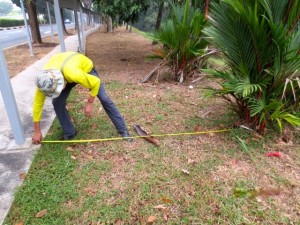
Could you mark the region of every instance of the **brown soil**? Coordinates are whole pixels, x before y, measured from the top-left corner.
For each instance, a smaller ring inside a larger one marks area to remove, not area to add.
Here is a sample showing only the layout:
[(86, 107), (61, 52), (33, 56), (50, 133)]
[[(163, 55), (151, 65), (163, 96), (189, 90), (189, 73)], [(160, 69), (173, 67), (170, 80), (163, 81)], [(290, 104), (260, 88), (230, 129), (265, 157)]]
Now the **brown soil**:
[[(19, 45), (11, 48), (4, 49), (4, 54), (7, 64), (7, 66), (8, 72), (11, 78), (15, 76), (37, 61), (44, 57), (47, 54), (55, 47), (59, 44), (59, 39), (57, 35), (54, 35), (53, 42), (52, 41), (52, 37), (50, 36), (46, 37), (42, 39), (43, 43), (44, 44), (33, 44), (33, 47), (32, 45), (34, 55), (30, 57), (30, 49), (28, 44)], [(74, 30), (70, 30), (68, 31), (69, 35), (74, 34)]]
[[(90, 35), (87, 39), (86, 55), (92, 59), (96, 68), (100, 73), (105, 75), (105, 80), (116, 80), (128, 83), (140, 81), (145, 76), (153, 69), (157, 62), (153, 61), (145, 61), (146, 56), (150, 54), (152, 49), (154, 48), (150, 41), (135, 33), (127, 31), (124, 27), (116, 29), (114, 33), (107, 33), (103, 30)], [(137, 43), (137, 45), (133, 45), (133, 43)]]
[(4, 55), (7, 62), (7, 68), (11, 78), (15, 76), (32, 64), (43, 57), (49, 52), (56, 46), (59, 44), (57, 36), (54, 41), (54, 42), (51, 41), (51, 37), (48, 37), (43, 39), (43, 44), (41, 45), (33, 45), (33, 48), (34, 56), (30, 56), (30, 50), (28, 45), (26, 44), (10, 48), (4, 50)]
[[(123, 82), (135, 82), (140, 80), (150, 72), (157, 63), (154, 61), (146, 61), (145, 57), (150, 54), (153, 47), (150, 41), (137, 34), (128, 31), (124, 28), (119, 28), (112, 34), (106, 33), (104, 28), (99, 31), (87, 37), (86, 55), (92, 59), (96, 68), (100, 74), (105, 74), (105, 80), (117, 80)], [(7, 62), (7, 66), (10, 77), (14, 77), (29, 66), (46, 55), (55, 47), (60, 43), (57, 35), (55, 35), (53, 43), (51, 37), (43, 38), (43, 44), (33, 45), (34, 56), (30, 56), (30, 50), (28, 44), (21, 45), (6, 49), (4, 51), (5, 58)], [(132, 45), (132, 41), (139, 43), (139, 47)], [(114, 42), (115, 46), (108, 45), (108, 42)], [(111, 37), (107, 38), (108, 34)]]

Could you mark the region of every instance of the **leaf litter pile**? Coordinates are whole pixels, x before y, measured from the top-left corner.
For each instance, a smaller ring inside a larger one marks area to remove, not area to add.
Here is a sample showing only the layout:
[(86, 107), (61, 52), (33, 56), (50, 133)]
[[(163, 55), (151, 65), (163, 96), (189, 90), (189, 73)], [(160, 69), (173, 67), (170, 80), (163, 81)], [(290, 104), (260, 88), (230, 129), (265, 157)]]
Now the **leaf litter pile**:
[[(270, 131), (264, 138), (243, 128), (235, 128), (227, 132), (169, 137), (156, 137), (151, 142), (139, 137), (132, 142), (116, 141), (66, 144), (62, 144), (62, 151), (66, 152), (66, 160), (76, 164), (68, 176), (72, 176), (75, 196), (62, 200), (56, 209), (42, 207), (32, 215), (32, 221), (46, 220), (54, 216), (63, 218), (65, 224), (287, 224), (300, 223), (300, 165), (299, 132), (294, 132), (288, 142), (282, 141), (277, 133)], [(108, 94), (113, 100), (123, 116), (130, 132), (134, 136), (146, 134), (161, 134), (206, 131), (233, 128), (233, 123), (238, 120), (221, 99), (212, 97), (206, 99), (207, 91), (203, 88), (215, 85), (212, 80), (203, 79), (191, 88), (189, 84), (179, 85), (175, 82), (162, 80), (157, 83), (140, 84), (140, 81), (160, 62), (144, 60), (154, 47), (150, 41), (138, 34), (128, 32), (122, 27), (117, 29), (112, 33), (105, 33), (102, 29), (87, 38), (86, 55), (92, 59)], [(92, 119), (86, 119), (82, 111), (88, 91), (78, 86), (67, 104), (78, 133), (78, 139), (93, 139), (118, 137), (116, 131), (99, 102), (95, 101)], [(15, 209), (8, 218), (14, 222), (31, 220)], [(56, 120), (46, 139), (57, 139), (61, 134)], [(57, 145), (53, 144), (44, 147), (55, 149)], [(139, 134), (133, 127), (140, 124)], [(274, 157), (272, 152), (281, 152)]]

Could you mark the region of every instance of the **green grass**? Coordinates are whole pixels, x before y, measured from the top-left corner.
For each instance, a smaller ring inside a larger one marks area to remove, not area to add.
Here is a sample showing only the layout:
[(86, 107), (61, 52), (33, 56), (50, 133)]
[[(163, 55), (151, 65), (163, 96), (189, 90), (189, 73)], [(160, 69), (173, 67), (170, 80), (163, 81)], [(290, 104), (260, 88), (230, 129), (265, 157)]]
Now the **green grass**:
[(142, 36), (147, 39), (152, 41), (154, 39), (150, 36), (152, 35), (149, 35), (149, 33), (141, 31), (136, 28), (133, 27), (132, 29), (133, 31), (134, 32)]
[[(23, 184), (16, 193), (15, 200), (4, 224), (13, 225), (17, 223), (50, 225), (57, 224), (114, 224), (119, 222), (123, 224), (146, 224), (148, 216), (156, 216), (156, 224), (300, 224), (300, 221), (296, 211), (300, 209), (299, 200), (297, 173), (300, 167), (299, 163), (300, 157), (299, 140), (296, 133), (292, 145), (278, 144), (278, 134), (271, 131), (264, 137), (258, 138), (251, 132), (237, 127), (228, 132), (214, 134), (192, 135), (157, 138), (161, 145), (157, 147), (141, 139), (135, 139), (133, 143), (121, 141), (75, 144), (43, 144), (36, 154), (31, 167)], [(124, 117), (131, 133), (135, 135), (132, 125), (139, 124), (152, 134), (192, 132), (197, 125), (203, 130), (231, 128), (237, 117), (227, 109), (223, 102), (214, 98), (202, 99), (202, 89), (187, 93), (185, 88), (175, 88), (168, 90), (153, 86), (138, 86), (116, 82), (108, 82), (105, 87)], [(103, 110), (98, 112), (99, 104), (95, 106), (94, 115), (91, 119), (85, 119), (82, 109), (85, 94), (74, 90), (68, 100), (68, 105), (77, 130), (79, 139), (106, 138), (119, 136)], [(45, 140), (56, 140), (63, 134), (56, 119)], [(264, 189), (270, 192), (268, 196), (248, 196), (247, 191)], [(269, 158), (264, 155), (268, 151), (280, 151), (285, 155), (281, 158)], [(49, 210), (42, 218), (36, 218), (36, 214), (45, 209)], [(199, 111), (208, 110), (212, 111), (203, 118), (199, 117)], [(272, 188), (280, 188), (280, 195), (272, 195)], [(234, 193), (238, 190), (244, 190), (246, 194), (237, 197)], [(124, 90), (131, 90), (125, 93), (129, 98), (124, 98)], [(163, 209), (155, 206), (163, 206)]]
[[(69, 215), (58, 206), (66, 202), (79, 197), (79, 193), (77, 189), (76, 183), (72, 174), (76, 165), (70, 157), (70, 153), (65, 150), (66, 145), (53, 145), (49, 144), (42, 147), (36, 154), (29, 172), (24, 183), (15, 196), (15, 203), (12, 208), (10, 213), (7, 218), (8, 221), (14, 221), (14, 223), (9, 222), (5, 222), (5, 224), (13, 224), (20, 220), (26, 224), (64, 224), (64, 217)], [(35, 218), (36, 214), (46, 208), (49, 212), (42, 218)]]

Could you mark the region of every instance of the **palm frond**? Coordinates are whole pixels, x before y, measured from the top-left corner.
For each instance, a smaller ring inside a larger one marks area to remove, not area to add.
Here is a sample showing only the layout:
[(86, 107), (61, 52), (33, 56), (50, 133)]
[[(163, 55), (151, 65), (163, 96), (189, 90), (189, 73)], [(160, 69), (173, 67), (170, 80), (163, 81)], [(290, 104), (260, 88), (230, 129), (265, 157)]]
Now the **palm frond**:
[[(245, 105), (245, 110), (250, 110), (250, 116), (255, 127), (258, 119), (263, 128), (268, 119), (275, 120), (282, 127), (284, 121), (298, 125), (294, 117), (282, 115), (293, 114), (293, 104), (299, 105), (300, 90), (298, 88), (298, 84), (300, 65), (300, 1), (290, 0), (221, 0), (223, 1), (213, 3), (211, 8), (210, 19), (211, 26), (204, 29), (204, 33), (208, 36), (211, 43), (222, 50), (227, 64), (230, 70), (226, 72), (222, 71), (210, 72), (214, 77), (224, 79), (221, 83), (222, 90), (218, 90), (218, 93), (229, 94)], [(240, 115), (249, 115), (249, 112), (244, 112)]]

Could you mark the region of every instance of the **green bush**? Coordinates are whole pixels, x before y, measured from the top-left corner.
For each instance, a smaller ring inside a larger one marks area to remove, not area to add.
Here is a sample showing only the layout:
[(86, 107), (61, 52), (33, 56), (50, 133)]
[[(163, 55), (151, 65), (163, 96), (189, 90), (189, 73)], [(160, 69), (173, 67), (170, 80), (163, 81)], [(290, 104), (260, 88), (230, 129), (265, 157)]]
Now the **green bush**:
[(19, 26), (23, 26), (24, 24), (24, 20), (18, 19), (12, 19), (0, 18), (0, 27), (8, 27)]
[(214, 77), (222, 79), (220, 88), (215, 93), (224, 97), (247, 123), (255, 129), (258, 128), (260, 133), (264, 133), (266, 125), (276, 122), (281, 131), (283, 128), (283, 122), (289, 123), (295, 126), (300, 126), (300, 105), (299, 101), (300, 91), (300, 28), (299, 24), (300, 20), (300, 2), (292, 0), (223, 0), (218, 3), (213, 3), (210, 12), (210, 18), (211, 26), (204, 30), (205, 34), (209, 36), (212, 43), (223, 51), (224, 59), (228, 66), (228, 71), (207, 71), (214, 75)]
[(184, 5), (176, 5), (170, 1), (171, 9), (171, 17), (161, 25), (159, 30), (152, 33), (154, 40), (162, 44), (160, 49), (155, 52), (151, 57), (163, 59), (168, 66), (170, 67), (174, 74), (175, 79), (181, 81), (185, 80), (189, 75), (193, 73), (193, 69), (199, 67), (194, 65), (200, 65), (200, 57), (205, 54), (208, 43), (203, 34), (203, 29), (207, 26), (207, 21), (202, 13), (197, 9), (192, 8), (187, 0)]

